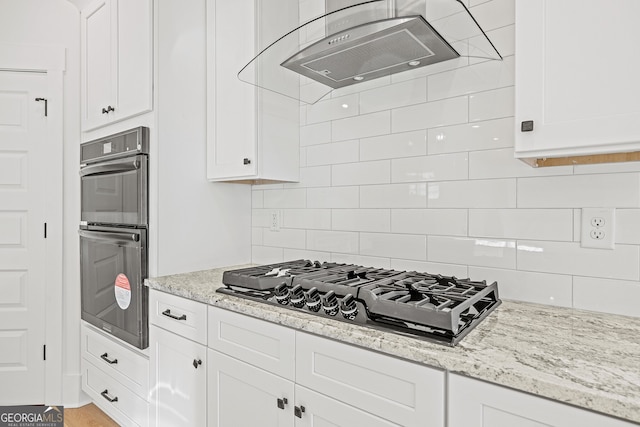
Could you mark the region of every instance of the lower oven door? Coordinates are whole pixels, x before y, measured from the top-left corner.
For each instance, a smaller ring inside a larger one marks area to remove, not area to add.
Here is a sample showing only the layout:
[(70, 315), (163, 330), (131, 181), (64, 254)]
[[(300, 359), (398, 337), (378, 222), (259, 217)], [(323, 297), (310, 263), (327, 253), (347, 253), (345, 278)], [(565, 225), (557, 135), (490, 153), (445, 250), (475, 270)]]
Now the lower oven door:
[(134, 229), (92, 226), (79, 230), (81, 258), (81, 315), (82, 319), (140, 349), (148, 347), (148, 288), (142, 284), (147, 275), (147, 229)]

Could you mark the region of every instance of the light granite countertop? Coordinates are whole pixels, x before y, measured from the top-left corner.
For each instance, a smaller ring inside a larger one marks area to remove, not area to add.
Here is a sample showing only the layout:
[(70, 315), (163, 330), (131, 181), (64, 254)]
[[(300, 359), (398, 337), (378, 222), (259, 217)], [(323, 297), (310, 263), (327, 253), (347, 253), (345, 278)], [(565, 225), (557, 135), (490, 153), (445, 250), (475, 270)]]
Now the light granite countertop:
[(384, 332), (296, 311), (217, 293), (216, 289), (222, 286), (222, 273), (226, 270), (247, 267), (243, 265), (147, 279), (146, 284), (151, 288), (280, 324), (289, 327), (363, 347), (408, 360), (472, 377), (621, 418), (640, 423), (640, 319), (565, 308), (506, 301), (486, 318), (454, 348), (392, 333)]

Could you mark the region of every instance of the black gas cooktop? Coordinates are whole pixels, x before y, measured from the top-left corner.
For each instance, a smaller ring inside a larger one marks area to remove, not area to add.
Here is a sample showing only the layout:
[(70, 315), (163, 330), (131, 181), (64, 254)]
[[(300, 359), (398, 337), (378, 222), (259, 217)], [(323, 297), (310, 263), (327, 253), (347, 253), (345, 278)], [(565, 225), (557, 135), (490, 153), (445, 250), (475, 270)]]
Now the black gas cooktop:
[(496, 282), (475, 281), (448, 276), (366, 267), (355, 265), (302, 260), (293, 261), (228, 271), (223, 274), (223, 286), (218, 292), (233, 295), (335, 319), (451, 345), (455, 345), (501, 303)]

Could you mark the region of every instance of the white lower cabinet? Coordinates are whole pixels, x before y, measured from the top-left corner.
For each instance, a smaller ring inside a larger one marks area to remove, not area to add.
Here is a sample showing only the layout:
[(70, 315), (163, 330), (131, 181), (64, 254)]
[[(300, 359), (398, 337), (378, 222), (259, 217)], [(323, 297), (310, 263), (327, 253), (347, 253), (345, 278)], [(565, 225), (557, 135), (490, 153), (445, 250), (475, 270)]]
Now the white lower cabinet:
[(635, 425), (624, 421), (561, 403), (459, 375), (449, 374), (449, 388), (448, 413), (449, 427), (576, 427), (631, 427)]
[(102, 332), (83, 321), (81, 328), (81, 350), (82, 390), (89, 395), (97, 406), (122, 426), (147, 426), (149, 406), (147, 400), (149, 359), (144, 351), (138, 350)]
[[(164, 329), (153, 323), (157, 317), (151, 316), (149, 332), (151, 366), (150, 373), (150, 424), (156, 426), (205, 426), (207, 418), (207, 370), (206, 337), (206, 305), (152, 290), (149, 301), (156, 301), (160, 299), (171, 307), (169, 314), (177, 318), (169, 318), (173, 323), (162, 323), (168, 329)], [(194, 307), (198, 311), (198, 303), (205, 309), (205, 316), (191, 326), (195, 330), (202, 331), (204, 342), (193, 341), (180, 335), (185, 323), (191, 322), (191, 313)]]
[(209, 412), (208, 427), (249, 426), (272, 427), (283, 426), (294, 427), (294, 383), (278, 376), (225, 355), (209, 349), (208, 354), (208, 382), (209, 386), (208, 390)]
[(208, 371), (209, 427), (302, 426), (401, 426), (444, 427), (444, 372), (308, 334), (247, 316), (209, 306)]

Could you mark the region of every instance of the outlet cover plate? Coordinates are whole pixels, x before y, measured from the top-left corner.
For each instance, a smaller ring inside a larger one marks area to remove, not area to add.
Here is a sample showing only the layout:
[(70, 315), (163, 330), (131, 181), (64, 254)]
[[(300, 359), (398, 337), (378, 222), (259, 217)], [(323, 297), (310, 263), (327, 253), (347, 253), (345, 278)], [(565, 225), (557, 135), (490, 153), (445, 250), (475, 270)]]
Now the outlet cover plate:
[[(581, 238), (580, 236), (581, 247), (589, 248), (608, 249), (615, 249), (615, 208), (582, 208), (581, 219)], [(592, 236), (604, 236), (601, 238), (595, 238)]]

